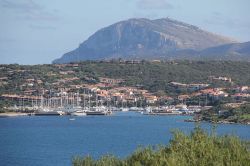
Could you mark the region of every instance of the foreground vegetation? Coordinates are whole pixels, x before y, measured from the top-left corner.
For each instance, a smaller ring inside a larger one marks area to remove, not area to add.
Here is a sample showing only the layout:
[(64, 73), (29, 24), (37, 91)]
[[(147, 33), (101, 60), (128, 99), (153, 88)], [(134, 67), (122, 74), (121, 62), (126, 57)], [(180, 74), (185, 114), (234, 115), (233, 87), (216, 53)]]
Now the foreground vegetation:
[(192, 166), (204, 165), (219, 166), (227, 165), (236, 166), (250, 166), (250, 154), (249, 143), (241, 141), (238, 137), (234, 136), (216, 136), (213, 131), (212, 134), (209, 134), (198, 126), (190, 135), (187, 135), (182, 132), (178, 131), (174, 132), (173, 138), (168, 145), (155, 148), (150, 147), (136, 150), (133, 154), (124, 159), (120, 159), (114, 156), (104, 156), (97, 160), (95, 160), (89, 156), (81, 158), (82, 157), (77, 157), (73, 159), (73, 165), (76, 166), (143, 166), (181, 166), (185, 165)]

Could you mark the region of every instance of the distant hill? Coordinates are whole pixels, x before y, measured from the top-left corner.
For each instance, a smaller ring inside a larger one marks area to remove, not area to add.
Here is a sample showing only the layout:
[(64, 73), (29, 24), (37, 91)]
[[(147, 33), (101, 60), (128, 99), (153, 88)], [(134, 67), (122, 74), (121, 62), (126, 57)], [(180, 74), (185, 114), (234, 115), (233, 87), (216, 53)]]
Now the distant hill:
[(176, 59), (195, 60), (216, 60), (229, 61), (227, 60), (234, 61), (250, 61), (250, 42), (247, 42), (243, 43), (232, 43), (218, 46), (212, 47), (207, 48), (202, 50), (192, 50), (194, 49), (179, 50), (172, 53), (172, 54), (165, 58), (165, 59), (170, 60)]
[(227, 60), (240, 61), (247, 60), (245, 61), (250, 61), (250, 42), (246, 42), (244, 43), (238, 43), (228, 44), (220, 46), (210, 48), (202, 50), (199, 54), (202, 59), (217, 60)]
[(152, 20), (141, 18), (143, 19), (131, 19), (113, 24), (98, 31), (91, 36), (76, 49), (63, 55), (62, 57), (53, 61), (53, 63), (65, 63), (84, 60), (92, 60), (115, 59), (121, 58), (124, 59), (166, 59), (178, 57), (180, 58), (184, 55), (190, 56), (190, 53), (197, 53), (208, 48), (231, 43), (235, 43), (235, 41), (229, 38), (221, 36), (202, 30), (198, 27), (174, 20), (167, 18)]

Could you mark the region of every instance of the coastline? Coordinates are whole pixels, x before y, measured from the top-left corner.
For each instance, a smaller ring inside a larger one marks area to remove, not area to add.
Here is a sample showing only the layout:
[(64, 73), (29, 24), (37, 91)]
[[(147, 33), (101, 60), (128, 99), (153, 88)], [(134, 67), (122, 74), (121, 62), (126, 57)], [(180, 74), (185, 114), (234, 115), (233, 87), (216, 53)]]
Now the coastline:
[(24, 116), (28, 116), (28, 113), (24, 113), (14, 112), (9, 112), (5, 113), (0, 113), (0, 118), (11, 117), (15, 117)]
[(250, 122), (234, 122), (226, 120), (215, 121), (203, 120), (191, 119), (187, 119), (183, 121), (186, 122), (206, 122), (214, 124), (237, 124), (246, 125), (250, 125)]

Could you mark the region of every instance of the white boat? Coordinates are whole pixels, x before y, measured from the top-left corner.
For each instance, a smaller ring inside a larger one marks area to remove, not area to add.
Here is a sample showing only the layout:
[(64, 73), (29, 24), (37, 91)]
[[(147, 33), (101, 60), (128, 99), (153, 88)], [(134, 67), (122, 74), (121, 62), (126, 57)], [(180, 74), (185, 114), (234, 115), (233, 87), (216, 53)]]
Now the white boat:
[(111, 115), (112, 113), (112, 111), (103, 106), (99, 107), (94, 107), (90, 110), (86, 111), (86, 114), (89, 115)]
[(140, 107), (130, 107), (130, 109), (128, 110), (138, 112), (144, 111), (144, 108)]
[(72, 112), (71, 115), (74, 116), (86, 116), (87, 114), (85, 110), (77, 110), (79, 111)]
[(123, 112), (125, 112), (129, 111), (129, 108), (121, 108), (122, 113)]
[(142, 112), (141, 110), (141, 114), (147, 115), (152, 114), (153, 114), (152, 108), (150, 107), (146, 107)]
[(120, 108), (116, 107), (111, 107), (110, 110), (113, 111), (120, 111)]
[(73, 107), (69, 105), (64, 107), (58, 108), (58, 110), (68, 113), (74, 112), (79, 110), (82, 109), (77, 107)]

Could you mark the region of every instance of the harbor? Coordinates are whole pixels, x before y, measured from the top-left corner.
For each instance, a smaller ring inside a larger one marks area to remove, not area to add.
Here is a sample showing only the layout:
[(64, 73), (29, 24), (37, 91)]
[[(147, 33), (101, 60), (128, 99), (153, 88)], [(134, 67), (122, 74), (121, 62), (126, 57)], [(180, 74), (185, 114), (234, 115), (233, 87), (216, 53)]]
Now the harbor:
[(185, 103), (183, 103), (172, 105), (164, 105), (158, 106), (147, 103), (139, 98), (135, 98), (133, 102), (129, 102), (129, 101), (122, 98), (117, 99), (110, 96), (103, 98), (95, 91), (83, 91), (82, 93), (76, 92), (67, 92), (62, 90), (57, 93), (50, 91), (31, 98), (24, 97), (16, 99), (17, 98), (12, 97), (11, 100), (14, 100), (17, 105), (6, 107), (7, 112), (13, 112), (8, 114), (0, 114), (0, 117), (23, 116), (92, 116), (99, 115), (104, 116), (111, 115), (117, 112), (124, 112), (131, 111), (139, 113), (143, 115), (192, 115), (203, 110), (212, 108), (208, 106), (192, 105), (187, 106)]
[(134, 112), (139, 113), (143, 115), (160, 115), (164, 116), (171, 115), (188, 115), (192, 116), (196, 113), (198, 113), (202, 110), (210, 109), (211, 107), (192, 106), (182, 105), (169, 105), (171, 106), (157, 107), (125, 107), (120, 107), (122, 108), (116, 107), (108, 107), (104, 106), (96, 107), (88, 107), (86, 108), (78, 106), (76, 107), (72, 107), (71, 109), (61, 108), (51, 109), (53, 108), (46, 109), (38, 107), (33, 108), (31, 107), (26, 107), (24, 110), (26, 111), (20, 111), (21, 109), (17, 107), (12, 112), (6, 113), (2, 113), (1, 112), (0, 117), (4, 117), (25, 116), (88, 116), (101, 115), (105, 116), (106, 115), (110, 115), (114, 114), (118, 112)]
[[(171, 131), (177, 128), (188, 133), (195, 127), (195, 123), (192, 122), (188, 123), (183, 120), (191, 118), (193, 117), (188, 115), (154, 116), (143, 115), (139, 112), (131, 111), (116, 111), (110, 116), (35, 116), (28, 116), (5, 118), (1, 118), (0, 123), (0, 128), (1, 138), (0, 145), (2, 150), (0, 156), (7, 158), (1, 163), (6, 166), (17, 165), (31, 165), (35, 163), (39, 165), (55, 166), (54, 165), (66, 166), (71, 164), (72, 155), (80, 155), (78, 156), (93, 155), (96, 159), (109, 152), (114, 155), (124, 158), (128, 156), (140, 145), (144, 146), (160, 144), (168, 144), (168, 140), (171, 139)], [(249, 139), (249, 126), (244, 125), (222, 124), (217, 124), (217, 134), (227, 134), (234, 133), (243, 139)], [(212, 124), (204, 122), (201, 122), (202, 127), (210, 131)], [(15, 157), (15, 160), (6, 160), (13, 157)], [(49, 156), (54, 156), (48, 161)]]

